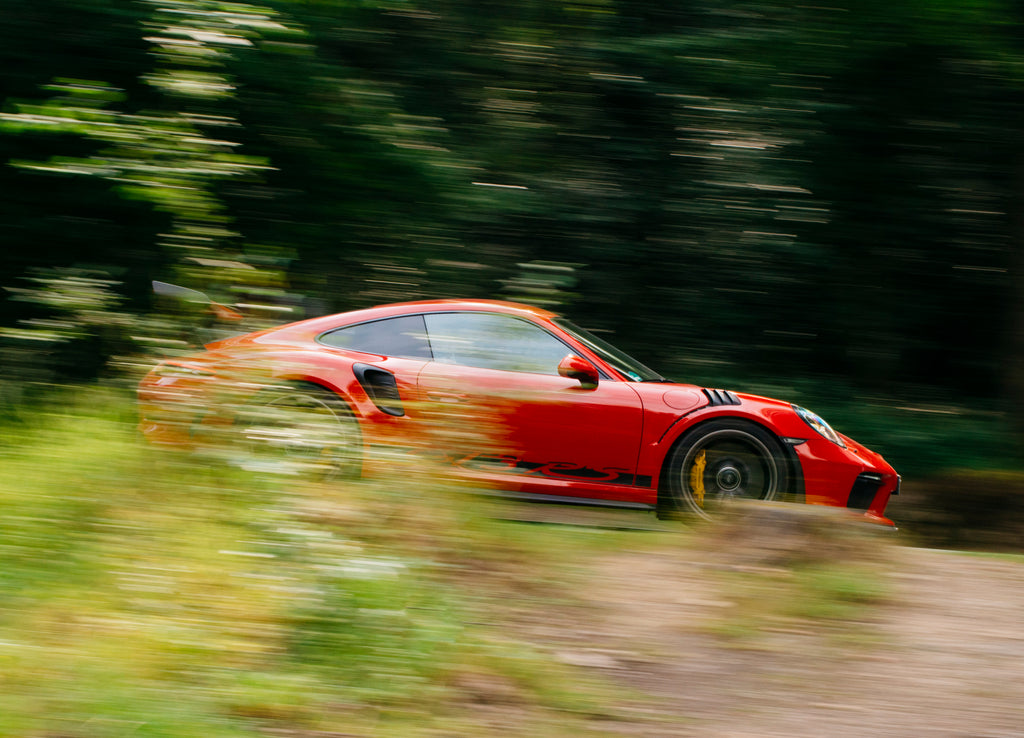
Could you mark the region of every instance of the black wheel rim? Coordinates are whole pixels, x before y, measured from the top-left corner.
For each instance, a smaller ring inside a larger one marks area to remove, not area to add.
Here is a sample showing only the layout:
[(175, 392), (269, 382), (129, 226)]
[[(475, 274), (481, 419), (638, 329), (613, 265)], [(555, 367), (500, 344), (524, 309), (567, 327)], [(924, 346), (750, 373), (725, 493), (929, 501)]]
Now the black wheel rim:
[(690, 446), (684, 458), (680, 473), (684, 500), (692, 510), (705, 517), (723, 505), (740, 499), (771, 500), (778, 495), (781, 475), (778, 460), (764, 442), (752, 434), (742, 430), (725, 429), (707, 433)]

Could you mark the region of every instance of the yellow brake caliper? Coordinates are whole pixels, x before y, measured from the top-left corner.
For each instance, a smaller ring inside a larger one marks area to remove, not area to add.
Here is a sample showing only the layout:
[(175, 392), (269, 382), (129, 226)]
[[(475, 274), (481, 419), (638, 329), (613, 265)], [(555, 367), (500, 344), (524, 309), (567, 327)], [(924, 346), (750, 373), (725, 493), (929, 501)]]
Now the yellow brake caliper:
[(690, 471), (689, 481), (691, 490), (696, 501), (699, 506), (703, 508), (705, 493), (704, 480), (703, 476), (706, 465), (706, 454), (705, 450), (701, 450), (695, 459)]

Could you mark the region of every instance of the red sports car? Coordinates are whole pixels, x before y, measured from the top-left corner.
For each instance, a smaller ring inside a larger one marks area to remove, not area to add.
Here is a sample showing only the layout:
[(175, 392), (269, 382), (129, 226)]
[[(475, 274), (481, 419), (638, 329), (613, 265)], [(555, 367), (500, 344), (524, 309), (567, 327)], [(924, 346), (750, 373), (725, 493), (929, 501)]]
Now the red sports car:
[[(479, 420), (492, 431), (461, 435), (458, 452), (448, 456), (460, 473), (511, 495), (543, 501), (581, 503), (708, 515), (716, 506), (736, 498), (797, 500), (853, 509), (872, 521), (892, 525), (883, 515), (890, 496), (898, 492), (899, 476), (881, 456), (838, 433), (813, 412), (780, 400), (671, 382), (608, 343), (551, 312), (525, 305), (485, 300), (440, 300), (395, 304), (316, 318), (207, 344), (205, 352), (159, 364), (142, 382), (139, 391), (143, 434), (155, 441), (187, 444), (210, 428), (228, 429), (254, 443), (266, 443), (329, 464), (336, 473), (373, 473), (374, 447), (402, 445), (421, 434), (428, 419), (454, 414)], [(283, 424), (265, 412), (283, 409), (318, 420), (315, 425)], [(241, 389), (242, 404), (217, 402), (228, 386)]]

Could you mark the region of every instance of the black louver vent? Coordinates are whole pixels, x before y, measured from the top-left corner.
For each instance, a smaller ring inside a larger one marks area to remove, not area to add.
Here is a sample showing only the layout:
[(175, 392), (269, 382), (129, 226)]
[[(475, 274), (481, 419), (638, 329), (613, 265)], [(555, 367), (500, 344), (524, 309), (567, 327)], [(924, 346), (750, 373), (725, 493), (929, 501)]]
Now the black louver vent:
[(853, 486), (847, 502), (848, 508), (865, 510), (869, 508), (883, 482), (881, 475), (874, 473), (862, 473), (857, 478)]
[(711, 406), (732, 405), (740, 405), (741, 401), (735, 394), (727, 390), (709, 389), (702, 390), (707, 397)]

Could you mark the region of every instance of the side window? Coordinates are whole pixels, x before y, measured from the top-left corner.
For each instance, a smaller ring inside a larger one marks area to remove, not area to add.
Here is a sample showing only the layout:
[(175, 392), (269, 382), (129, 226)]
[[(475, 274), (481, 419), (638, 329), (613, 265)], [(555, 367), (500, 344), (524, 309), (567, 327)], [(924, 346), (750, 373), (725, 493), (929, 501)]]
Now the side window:
[(341, 328), (320, 336), (319, 342), (327, 346), (393, 357), (408, 358), (431, 359), (431, 350), (427, 339), (422, 315), (416, 315), (385, 319)]
[(467, 313), (428, 314), (424, 316), (435, 362), (502, 370), (557, 375), (558, 363), (573, 350), (561, 341), (534, 324), (511, 316), (489, 313)]

